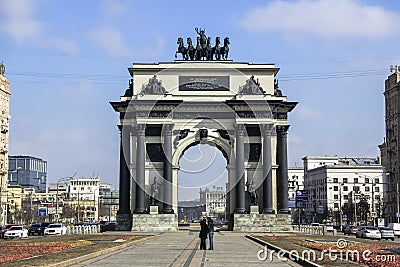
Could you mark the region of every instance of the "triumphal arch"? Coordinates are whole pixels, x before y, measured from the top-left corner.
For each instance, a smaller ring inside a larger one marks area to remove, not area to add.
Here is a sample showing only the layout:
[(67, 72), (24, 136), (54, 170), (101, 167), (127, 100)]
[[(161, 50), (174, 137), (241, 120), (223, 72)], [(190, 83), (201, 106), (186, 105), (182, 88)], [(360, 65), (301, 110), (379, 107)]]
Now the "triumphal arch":
[(128, 88), (118, 102), (111, 102), (112, 107), (120, 114), (120, 143), (119, 210), (117, 215), (118, 227), (122, 230), (145, 231), (172, 231), (178, 229), (178, 180), (179, 159), (189, 147), (199, 144), (208, 144), (220, 149), (227, 161), (228, 182), (226, 188), (227, 210), (231, 229), (238, 231), (265, 231), (290, 229), (290, 216), (288, 206), (288, 168), (287, 151), (288, 113), (294, 109), (298, 102), (289, 102), (279, 86), (276, 77), (279, 70), (274, 64), (258, 64), (228, 60), (229, 38), (224, 38), (224, 49), (217, 36), (215, 47), (210, 46), (210, 38), (205, 38), (205, 30), (196, 30), (199, 35), (197, 47), (193, 52), (189, 38), (187, 48), (183, 43), (183, 38), (179, 38), (177, 54), (182, 54), (181, 59), (169, 62), (133, 64), (128, 70), (131, 76)]

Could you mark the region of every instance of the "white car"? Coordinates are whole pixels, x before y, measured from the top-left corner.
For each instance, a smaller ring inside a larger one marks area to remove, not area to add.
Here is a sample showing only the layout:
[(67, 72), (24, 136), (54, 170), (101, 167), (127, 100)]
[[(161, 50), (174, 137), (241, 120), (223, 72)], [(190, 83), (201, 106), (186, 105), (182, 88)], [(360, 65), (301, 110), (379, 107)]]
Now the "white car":
[(325, 224), (324, 226), (327, 232), (333, 232), (334, 230), (334, 226), (331, 224)]
[(370, 226), (363, 226), (361, 227), (360, 227), (356, 235), (356, 237), (358, 237), (376, 239), (380, 240), (382, 238), (381, 233), (378, 227)]
[(67, 229), (65, 225), (61, 223), (55, 223), (47, 226), (47, 227), (44, 231), (44, 235), (65, 235), (67, 231)]
[(5, 232), (4, 237), (5, 239), (12, 238), (28, 238), (28, 229), (25, 228), (25, 226), (12, 226)]

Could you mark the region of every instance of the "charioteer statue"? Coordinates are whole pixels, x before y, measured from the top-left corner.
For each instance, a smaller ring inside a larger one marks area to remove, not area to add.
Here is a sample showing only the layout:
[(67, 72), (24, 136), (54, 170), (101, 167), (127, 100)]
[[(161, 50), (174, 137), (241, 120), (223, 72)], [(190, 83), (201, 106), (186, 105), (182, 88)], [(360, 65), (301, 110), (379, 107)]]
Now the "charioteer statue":
[(220, 37), (216, 37), (214, 48), (211, 44), (211, 37), (207, 37), (204, 29), (195, 28), (195, 30), (198, 35), (197, 39), (196, 47), (193, 46), (191, 37), (187, 38), (187, 47), (185, 46), (183, 37), (179, 37), (177, 41), (178, 48), (175, 54), (175, 58), (177, 58), (177, 54), (182, 54), (182, 60), (209, 60), (207, 61), (216, 60), (228, 60), (229, 48), (230, 42), (229, 37), (225, 37), (223, 46), (221, 46), (221, 42)]

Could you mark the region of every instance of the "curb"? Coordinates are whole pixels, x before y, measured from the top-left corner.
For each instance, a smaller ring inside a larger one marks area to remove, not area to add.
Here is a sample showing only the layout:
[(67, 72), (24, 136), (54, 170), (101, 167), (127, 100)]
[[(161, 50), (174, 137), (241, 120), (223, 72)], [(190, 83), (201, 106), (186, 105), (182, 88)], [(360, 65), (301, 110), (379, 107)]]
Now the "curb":
[(52, 267), (64, 267), (69, 266), (83, 262), (94, 258), (120, 250), (134, 245), (138, 243), (144, 242), (157, 237), (160, 235), (153, 235), (151, 236), (145, 237), (138, 240), (136, 240), (129, 242), (113, 247), (94, 252), (86, 255), (71, 259), (56, 263), (47, 266)]
[(301, 257), (274, 245), (271, 244), (265, 241), (259, 239), (250, 235), (246, 235), (245, 237), (257, 243), (267, 247), (269, 249), (273, 250), (286, 258), (302, 266), (309, 267), (324, 267), (321, 265), (319, 265), (311, 261), (305, 259)]

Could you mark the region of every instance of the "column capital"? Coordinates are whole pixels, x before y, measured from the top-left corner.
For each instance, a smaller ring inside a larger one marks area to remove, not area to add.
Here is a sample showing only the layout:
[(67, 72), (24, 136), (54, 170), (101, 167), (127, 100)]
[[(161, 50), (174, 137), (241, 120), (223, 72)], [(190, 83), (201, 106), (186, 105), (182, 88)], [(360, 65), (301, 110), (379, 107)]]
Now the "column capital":
[(145, 133), (146, 125), (144, 124), (137, 124), (133, 126), (132, 127), (132, 131), (134, 134), (135, 135), (145, 135)]
[(261, 132), (262, 136), (272, 136), (274, 132), (274, 125), (272, 124), (261, 124), (260, 127)]
[(172, 135), (172, 131), (174, 126), (174, 124), (163, 124), (162, 129), (163, 135)]
[(280, 125), (276, 126), (276, 131), (278, 135), (287, 135), (287, 132), (290, 126), (291, 125)]
[(121, 133), (123, 130), (131, 132), (130, 131), (132, 130), (132, 126), (130, 125), (124, 124), (126, 125), (122, 124), (120, 124), (119, 123), (118, 128)]
[(244, 135), (246, 131), (246, 128), (244, 124), (237, 124), (236, 123), (235, 128), (236, 135)]

